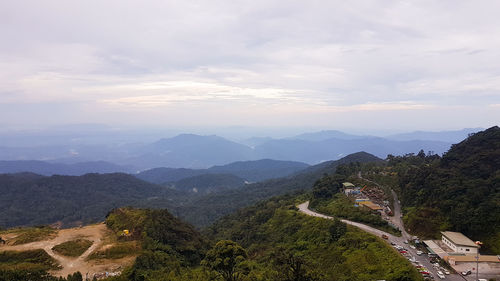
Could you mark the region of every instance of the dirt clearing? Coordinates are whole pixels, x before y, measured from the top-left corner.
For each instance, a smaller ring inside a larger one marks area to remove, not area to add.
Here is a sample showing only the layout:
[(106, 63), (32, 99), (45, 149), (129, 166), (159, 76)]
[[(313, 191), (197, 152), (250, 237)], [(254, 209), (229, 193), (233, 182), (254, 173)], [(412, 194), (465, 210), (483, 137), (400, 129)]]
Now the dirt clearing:
[[(2, 236), (7, 242), (5, 245), (0, 244), (0, 251), (22, 251), (36, 249), (43, 249), (59, 263), (63, 267), (59, 270), (49, 272), (55, 276), (66, 276), (79, 270), (85, 278), (86, 275), (91, 278), (95, 274), (99, 276), (105, 275), (107, 272), (112, 273), (121, 272), (123, 268), (133, 263), (135, 257), (132, 256), (114, 260), (91, 260), (87, 261), (86, 258), (92, 253), (103, 246), (110, 247), (109, 240), (114, 234), (102, 223), (83, 227), (58, 230), (54, 237), (44, 240), (18, 245), (11, 245), (16, 236), (11, 234)], [(64, 242), (75, 240), (83, 238), (92, 241), (92, 245), (81, 255), (77, 257), (69, 257), (58, 254), (52, 250), (53, 247)]]

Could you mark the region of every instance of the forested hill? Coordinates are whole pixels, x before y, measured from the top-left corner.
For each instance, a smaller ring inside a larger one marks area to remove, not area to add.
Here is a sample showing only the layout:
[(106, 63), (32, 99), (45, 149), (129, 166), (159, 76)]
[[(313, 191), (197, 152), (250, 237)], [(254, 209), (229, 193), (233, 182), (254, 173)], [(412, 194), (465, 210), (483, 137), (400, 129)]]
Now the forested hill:
[[(189, 222), (199, 227), (209, 225), (219, 218), (236, 210), (253, 204), (261, 200), (267, 199), (271, 197), (301, 190), (311, 189), (314, 183), (324, 175), (333, 173), (339, 165), (356, 162), (364, 163), (384, 161), (368, 153), (362, 152), (358, 152), (347, 156), (338, 160), (325, 162), (308, 168), (291, 176), (275, 179), (265, 181), (246, 185), (245, 188), (233, 189), (225, 192), (211, 193), (197, 198), (178, 207), (176, 213)], [(148, 201), (149, 206), (154, 206), (155, 202)], [(163, 203), (158, 201), (156, 206), (161, 206)]]
[(486, 248), (500, 254), (500, 128), (496, 126), (472, 135), (463, 141), (452, 146), (450, 150), (441, 158), (424, 154), (402, 157), (390, 157), (389, 165), (399, 172), (399, 183), (402, 194), (402, 200), (405, 206), (409, 207), (407, 217), (408, 227), (418, 231), (424, 224), (426, 227), (425, 231), (436, 233), (444, 229), (462, 232), (475, 240), (483, 240)]
[[(48, 177), (32, 174), (4, 174), (0, 176), (0, 227), (47, 224), (62, 222), (64, 226), (69, 226), (100, 221), (113, 208), (125, 206), (138, 206), (150, 208), (167, 208), (180, 217), (199, 227), (210, 224), (217, 218), (263, 199), (293, 191), (311, 188), (312, 184), (325, 173), (333, 172), (337, 165), (349, 162), (381, 160), (366, 153), (358, 153), (346, 157), (340, 160), (321, 164), (304, 172), (283, 178), (252, 184), (244, 184), (242, 179), (229, 175), (208, 175), (188, 178), (174, 183), (177, 190), (145, 182), (130, 175), (117, 173), (113, 174), (89, 174), (81, 176), (52, 176)], [(198, 188), (198, 193), (182, 191), (194, 188)]]
[(245, 184), (245, 180), (239, 177), (235, 176), (231, 174), (205, 174), (201, 175), (183, 179), (171, 184), (171, 187), (176, 188), (174, 189), (185, 191), (203, 194), (203, 193), (220, 192), (224, 191), (224, 190), (243, 187)]
[(0, 227), (27, 225), (49, 224), (60, 221), (67, 225), (102, 221), (104, 217), (111, 209), (132, 204), (139, 200), (155, 196), (160, 196), (173, 199), (178, 193), (176, 191), (142, 181), (130, 175), (117, 173), (113, 174), (89, 174), (81, 176), (55, 176), (47, 177), (27, 173), (22, 174), (0, 174)]
[(254, 182), (262, 181), (267, 179), (284, 177), (309, 167), (309, 165), (300, 162), (288, 161), (283, 161), (267, 159), (261, 159), (263, 160), (249, 161), (240, 161), (220, 166), (216, 166), (206, 169), (167, 168), (155, 168), (144, 171), (136, 175), (138, 178), (152, 183), (161, 184), (178, 181), (187, 178), (207, 174), (231, 174), (249, 181)]
[(458, 171), (461, 175), (472, 178), (481, 178), (485, 179), (493, 176), (500, 170), (500, 128), (496, 126), (484, 131), (473, 134), (463, 141), (452, 146), (450, 150), (444, 155), (441, 161), (441, 168), (444, 168)]

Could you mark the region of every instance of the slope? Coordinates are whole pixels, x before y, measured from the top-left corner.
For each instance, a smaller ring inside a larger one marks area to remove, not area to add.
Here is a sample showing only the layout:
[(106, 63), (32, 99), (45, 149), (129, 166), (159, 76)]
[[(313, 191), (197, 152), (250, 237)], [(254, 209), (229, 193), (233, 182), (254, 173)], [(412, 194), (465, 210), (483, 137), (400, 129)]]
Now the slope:
[(185, 178), (197, 176), (205, 174), (231, 174), (249, 181), (255, 182), (275, 178), (284, 177), (308, 167), (309, 165), (300, 162), (286, 161), (282, 161), (267, 159), (261, 159), (263, 160), (247, 161), (241, 161), (219, 166), (214, 166), (208, 169), (164, 168), (156, 168), (144, 171), (135, 176), (150, 183), (163, 184), (169, 182), (175, 182)]
[(445, 229), (462, 232), (475, 240), (485, 240), (487, 249), (500, 254), (500, 190), (500, 129), (496, 126), (472, 135), (463, 141), (454, 145), (443, 157), (419, 155), (393, 158), (389, 163), (393, 168), (399, 172), (399, 185), (402, 195), (402, 201), (406, 207), (410, 207), (406, 219), (409, 227), (417, 231), (423, 226), (427, 227), (426, 231), (430, 235), (437, 235), (437, 231)]
[(196, 176), (183, 179), (168, 185), (178, 190), (189, 191), (202, 194), (205, 193), (218, 192), (229, 189), (237, 188), (241, 187), (245, 185), (245, 180), (239, 177), (229, 174), (205, 174)]
[[(65, 225), (84, 224), (102, 220), (109, 210), (116, 207), (133, 204), (139, 200), (155, 196), (160, 196), (171, 199), (180, 194), (178, 192), (159, 186), (144, 182), (130, 175), (118, 173), (114, 174), (89, 174), (82, 176), (59, 176), (43, 177), (30, 174), (6, 174), (0, 175), (0, 191), (2, 195), (0, 199), (0, 227), (46, 224), (54, 223), (60, 221)], [(165, 200), (169, 204), (170, 200)]]
[[(359, 152), (345, 157), (339, 160), (325, 163), (310, 167), (304, 171), (284, 178), (274, 179), (247, 185), (244, 188), (229, 190), (225, 192), (213, 193), (193, 199), (176, 208), (176, 211), (182, 218), (198, 227), (208, 225), (225, 214), (229, 214), (238, 209), (255, 203), (261, 200), (267, 199), (271, 197), (301, 190), (310, 189), (314, 183), (325, 174), (333, 173), (338, 165), (354, 162), (364, 162), (383, 161), (380, 159), (367, 153)], [(161, 206), (162, 202), (156, 202)], [(156, 204), (153, 201), (149, 204)]]

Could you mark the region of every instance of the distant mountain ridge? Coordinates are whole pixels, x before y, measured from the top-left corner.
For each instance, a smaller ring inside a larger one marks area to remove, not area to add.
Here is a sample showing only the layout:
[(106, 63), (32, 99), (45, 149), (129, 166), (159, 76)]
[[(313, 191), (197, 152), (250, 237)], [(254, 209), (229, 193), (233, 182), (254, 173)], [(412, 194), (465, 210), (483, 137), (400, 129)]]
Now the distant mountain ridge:
[[(126, 206), (132, 206), (154, 208), (168, 208), (173, 213), (200, 227), (211, 223), (216, 219), (237, 209), (270, 197), (309, 188), (325, 173), (332, 173), (338, 165), (351, 162), (378, 161), (382, 160), (370, 154), (361, 152), (333, 161), (299, 171), (287, 176), (251, 184), (242, 183), (243, 179), (236, 176), (218, 173), (187, 177), (174, 183), (175, 189), (145, 182), (131, 175), (119, 173), (107, 174), (88, 174), (81, 176), (42, 176), (31, 173), (13, 174), (0, 174), (0, 227), (48, 224), (60, 221), (65, 226), (84, 224), (100, 221), (111, 209)], [(243, 167), (251, 167), (259, 163), (236, 163), (228, 166), (236, 172)], [(263, 160), (261, 162), (279, 166), (279, 161)], [(199, 192), (193, 192), (195, 187)]]
[(230, 141), (224, 138), (215, 135), (209, 136), (203, 136), (191, 134), (182, 134), (175, 137), (161, 140), (141, 147), (134, 153), (137, 155), (124, 160), (128, 164), (149, 167), (196, 168), (203, 168), (215, 165), (221, 165), (242, 160), (254, 160), (253, 150), (245, 145)]
[(248, 206), (262, 200), (281, 195), (311, 188), (315, 182), (326, 174), (333, 174), (339, 165), (355, 162), (383, 162), (384, 160), (365, 152), (358, 152), (334, 161), (328, 161), (315, 166), (311, 166), (306, 169), (285, 177), (273, 179), (246, 185), (242, 188), (228, 190), (224, 192), (212, 193), (194, 199), (177, 207), (177, 211), (183, 219), (197, 226), (207, 226), (219, 218), (240, 208)]
[(91, 145), (69, 144), (35, 147), (0, 147), (0, 159), (7, 160), (39, 160), (68, 163), (85, 162), (97, 160), (113, 163), (123, 166), (132, 166), (141, 171), (158, 167), (204, 169), (214, 166), (219, 166), (239, 161), (251, 161), (261, 159), (269, 159), (301, 162), (313, 165), (329, 160), (336, 159), (360, 151), (365, 151), (384, 159), (388, 154), (397, 155), (416, 153), (421, 150), (442, 154), (448, 150), (451, 144), (459, 141), (450, 141), (461, 137), (465, 138), (469, 134), (477, 129), (465, 129), (460, 131), (438, 132), (417, 132), (390, 136), (385, 138), (379, 137), (354, 135), (332, 130), (307, 133), (288, 138), (276, 139), (263, 137), (247, 139), (241, 143), (229, 140), (219, 136), (209, 135), (182, 134), (169, 138), (164, 138), (152, 143), (123, 143), (116, 145)]
[(364, 136), (348, 134), (337, 130), (326, 130), (317, 132), (310, 133), (306, 133), (302, 134), (289, 138), (290, 139), (299, 139), (309, 141), (321, 141), (335, 138), (336, 139), (350, 140), (355, 139), (359, 139), (368, 137), (370, 136)]
[(401, 155), (409, 153), (415, 153), (422, 149), (425, 151), (432, 151), (435, 153), (441, 154), (447, 151), (451, 145), (450, 143), (435, 141), (421, 141), (417, 140), (411, 141), (395, 141), (377, 137), (364, 137), (356, 139), (338, 139), (334, 138), (318, 141), (309, 141), (298, 139), (290, 139), (274, 140), (255, 147), (255, 150), (258, 155), (265, 155), (269, 158), (280, 160), (285, 160), (297, 161), (314, 164), (333, 159), (338, 159), (344, 156), (361, 151), (365, 151), (381, 158), (386, 158), (388, 154)]
[(232, 163), (226, 165), (216, 166), (206, 169), (189, 169), (181, 168), (177, 169), (171, 168), (156, 168), (144, 171), (136, 175), (140, 179), (150, 182), (160, 184), (171, 182), (175, 182), (186, 178), (198, 176), (205, 174), (231, 174), (249, 181), (253, 182), (282, 177), (286, 176), (306, 168), (310, 166), (302, 162), (282, 161), (267, 159), (260, 159), (262, 160), (248, 161), (240, 161)]
[(204, 193), (219, 192), (225, 190), (237, 188), (244, 186), (246, 181), (241, 178), (231, 174), (204, 174), (200, 175), (182, 179), (176, 182), (171, 184), (170, 186), (178, 190), (191, 192), (203, 194)]
[(420, 140), (441, 141), (455, 143), (457, 143), (465, 139), (469, 134), (476, 133), (485, 129), (481, 128), (466, 128), (461, 130), (447, 131), (434, 132), (428, 131), (417, 131), (408, 133), (404, 133), (392, 135), (386, 137), (387, 139), (404, 141), (415, 140)]
[(29, 172), (41, 175), (49, 176), (54, 175), (66, 175), (77, 176), (92, 173), (114, 173), (119, 172), (128, 173), (133, 171), (133, 167), (126, 167), (103, 161), (82, 162), (73, 164), (52, 163), (34, 160), (20, 160), (18, 161), (0, 161), (0, 174), (5, 173), (14, 173)]

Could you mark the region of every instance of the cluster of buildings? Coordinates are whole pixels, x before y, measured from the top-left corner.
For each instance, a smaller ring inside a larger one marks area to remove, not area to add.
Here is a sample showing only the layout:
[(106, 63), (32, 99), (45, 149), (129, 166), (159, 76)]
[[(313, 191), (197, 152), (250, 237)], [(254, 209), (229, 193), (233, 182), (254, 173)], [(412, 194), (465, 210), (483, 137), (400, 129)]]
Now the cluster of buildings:
[[(360, 206), (368, 209), (376, 213), (382, 214), (382, 212), (388, 213), (391, 212), (390, 208), (387, 201), (383, 201), (382, 205), (374, 202), (364, 191), (365, 188), (357, 187), (353, 184), (349, 182), (345, 182), (341, 185), (343, 185), (343, 191), (345, 195), (355, 200), (355, 206)], [(372, 194), (376, 197), (381, 197), (376, 194)], [(379, 202), (383, 198), (377, 198)]]
[(500, 259), (498, 256), (482, 255), (479, 254), (480, 243), (473, 241), (461, 233), (449, 231), (443, 231), (442, 234), (441, 240), (427, 240), (423, 241), (429, 252), (434, 254), (445, 260), (452, 266), (457, 264), (464, 263), (484, 262), (489, 263), (500, 263)]

